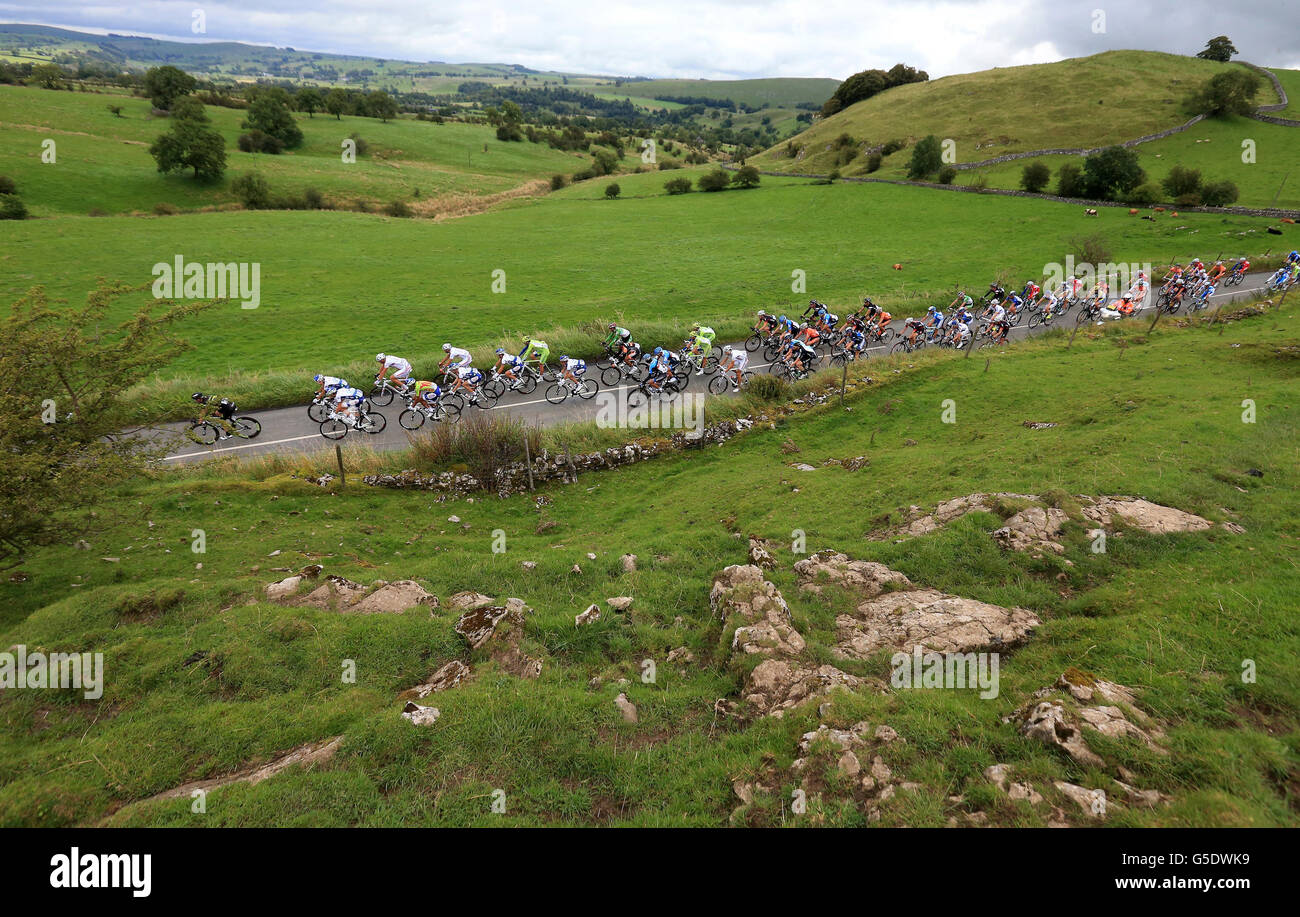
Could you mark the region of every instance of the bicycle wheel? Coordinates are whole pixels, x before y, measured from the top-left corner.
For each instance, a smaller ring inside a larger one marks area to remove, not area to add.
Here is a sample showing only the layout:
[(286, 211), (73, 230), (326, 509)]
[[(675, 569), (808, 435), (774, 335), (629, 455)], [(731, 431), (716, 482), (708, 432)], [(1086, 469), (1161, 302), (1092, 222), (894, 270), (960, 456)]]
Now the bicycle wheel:
[(907, 342), (904, 340), (900, 340), (891, 347), (889, 352), (892, 354), (896, 354), (908, 352), (907, 349)]
[(627, 400), (630, 408), (638, 408), (647, 405), (650, 397), (648, 392), (643, 387), (639, 386), (629, 390)]
[(435, 415), (435, 419), (440, 419), (449, 423), (455, 423), (461, 418), (461, 407), (457, 404), (444, 401), (440, 401), (439, 406), (440, 414)]
[(442, 403), (447, 410), (454, 410), (458, 416), (466, 407), (466, 401), (463, 395), (459, 393), (452, 393), (442, 398)]
[(328, 416), (330, 408), (324, 403), (314, 401), (308, 406), (307, 413), (310, 419), (317, 423), (323, 422)]
[(592, 379), (583, 379), (579, 388), (576, 393), (582, 400), (589, 400), (595, 396), (599, 390), (599, 384)]
[(536, 389), (538, 382), (538, 377), (531, 374), (526, 374), (522, 376), (518, 391), (526, 395), (530, 394)]
[(839, 367), (846, 365), (848, 361), (848, 357), (846, 353), (842, 352), (834, 352), (830, 358), (830, 366)]
[[(674, 371), (671, 381), (676, 391), (685, 391), (689, 386), (692, 375), (692, 368), (687, 366)], [(665, 388), (668, 387), (666, 383)]]
[(708, 384), (708, 390), (714, 394), (722, 394), (728, 386), (728, 377), (721, 374), (717, 374), (710, 378)]
[(484, 384), (481, 389), (485, 394), (489, 394), (495, 401), (504, 395), (507, 389), (506, 381), (497, 375)]
[(374, 388), (369, 398), (373, 404), (381, 406), (387, 406), (393, 401), (393, 391), (386, 386)]
[(618, 368), (611, 365), (601, 370), (601, 382), (608, 387), (616, 386), (622, 381), (622, 374)]
[(234, 435), (247, 439), (254, 439), (261, 433), (262, 429), (260, 422), (255, 418), (248, 416), (240, 416), (235, 418), (232, 424)]
[(342, 421), (336, 418), (330, 418), (320, 423), (320, 431), (322, 436), (331, 440), (339, 440), (346, 436), (348, 429), (348, 425)]
[(751, 353), (759, 349), (763, 342), (762, 337), (756, 332), (750, 335), (744, 342), (744, 346), (747, 351)]
[(383, 431), (386, 427), (387, 419), (382, 413), (372, 413), (365, 416), (361, 423), (360, 429), (368, 434), (374, 435)]
[(426, 417), (423, 412), (408, 408), (403, 411), (398, 418), (400, 426), (409, 431), (414, 431), (420, 429), (425, 423)]
[(558, 405), (563, 403), (567, 398), (569, 393), (567, 389), (558, 383), (550, 385), (545, 394), (545, 397), (548, 402)]
[(187, 429), (186, 434), (191, 440), (202, 445), (212, 445), (217, 439), (219, 434), (217, 428), (213, 424), (206, 422), (193, 424)]

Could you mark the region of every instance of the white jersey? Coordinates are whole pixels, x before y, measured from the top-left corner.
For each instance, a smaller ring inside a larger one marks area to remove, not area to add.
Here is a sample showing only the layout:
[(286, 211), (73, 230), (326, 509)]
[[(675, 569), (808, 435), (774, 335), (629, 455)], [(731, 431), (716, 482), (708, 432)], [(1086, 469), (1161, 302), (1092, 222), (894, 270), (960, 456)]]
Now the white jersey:
[(522, 366), (523, 361), (519, 356), (512, 354), (505, 354), (500, 357), (500, 362), (503, 370), (508, 370), (517, 368)]
[(395, 370), (396, 374), (409, 374), (412, 369), (411, 364), (406, 360), (402, 358), (390, 355), (385, 358), (382, 365), (381, 371), (385, 371), (390, 369)]
[(336, 377), (324, 376), (322, 383), (325, 390), (330, 391), (342, 388), (348, 387), (347, 381)]
[(336, 400), (343, 402), (360, 402), (365, 396), (361, 390), (351, 387), (344, 387), (338, 389), (335, 394)]
[(733, 369), (743, 369), (747, 365), (749, 353), (742, 349), (733, 349), (730, 354), (730, 359)]
[(472, 356), (469, 351), (462, 348), (452, 347), (448, 352), (448, 357), (453, 365), (467, 366), (472, 363)]
[(1005, 308), (998, 304), (993, 309), (990, 318), (994, 322), (999, 322), (1005, 320), (1006, 312)]

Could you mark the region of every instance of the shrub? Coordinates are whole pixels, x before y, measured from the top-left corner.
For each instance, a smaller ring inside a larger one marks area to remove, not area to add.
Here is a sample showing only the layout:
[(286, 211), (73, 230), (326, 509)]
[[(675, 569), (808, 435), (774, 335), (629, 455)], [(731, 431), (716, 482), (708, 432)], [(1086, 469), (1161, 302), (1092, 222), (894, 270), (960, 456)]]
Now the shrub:
[(855, 147), (857, 142), (851, 135), (846, 132), (838, 136), (832, 145), (833, 149), (840, 150), (849, 149)]
[(1178, 195), (1173, 202), (1178, 206), (1183, 207), (1193, 207), (1202, 205), (1202, 195), (1198, 192), (1192, 192)]
[(497, 411), (487, 412), (476, 411), (466, 414), (457, 424), (436, 424), (428, 434), (411, 437), (415, 467), (421, 471), (444, 470), (449, 466), (462, 465), (481, 482), (493, 483), (497, 470), (522, 459), (524, 455), (524, 439), (528, 438), (530, 453), (535, 456), (541, 453), (540, 431), (516, 416)]
[(569, 183), (569, 179), (562, 174), (554, 174), (550, 180), (550, 189), (553, 191), (557, 191), (567, 187)]
[(1161, 182), (1161, 186), (1170, 198), (1176, 199), (1184, 195), (1193, 194), (1199, 191), (1201, 187), (1201, 174), (1199, 170), (1186, 168), (1180, 165), (1175, 165)]
[(369, 144), (355, 132), (350, 134), (348, 139), (352, 140), (355, 146), (355, 152), (358, 157), (366, 155), (369, 151)]
[(729, 185), (731, 180), (730, 176), (726, 170), (719, 168), (699, 177), (697, 184), (700, 190), (706, 192), (720, 191), (726, 189)]
[(946, 165), (938, 172), (938, 181), (940, 184), (949, 185), (956, 179), (957, 171), (952, 165)]
[(604, 196), (608, 199), (614, 199), (618, 197), (621, 192), (620, 186), (616, 183), (611, 183), (604, 188)]
[(1031, 193), (1038, 193), (1047, 187), (1051, 174), (1048, 166), (1038, 161), (1027, 165), (1023, 168), (1020, 183), (1022, 189)]
[(1111, 252), (1107, 247), (1103, 237), (1094, 234), (1090, 236), (1070, 239), (1068, 243), (1075, 260), (1075, 264), (1084, 264), (1097, 265), (1111, 261)]
[(745, 387), (745, 392), (749, 395), (764, 401), (783, 401), (788, 400), (790, 386), (784, 379), (770, 374), (760, 374), (752, 377)]
[(907, 173), (910, 179), (920, 179), (938, 172), (942, 167), (942, 150), (938, 138), (933, 135), (928, 135), (914, 146), (912, 157), (909, 162)]
[(661, 171), (681, 169), (683, 167), (681, 163), (673, 160), (663, 160), (658, 163), (658, 169)]
[(751, 165), (744, 165), (732, 176), (732, 182), (741, 188), (747, 189), (756, 187), (760, 184), (761, 177), (757, 168)]
[(28, 212), (24, 204), (18, 196), (13, 194), (0, 194), (0, 220), (21, 220), (27, 218)]
[(498, 140), (509, 142), (521, 142), (524, 138), (523, 134), (517, 124), (511, 123), (506, 123), (499, 126), (496, 131), (496, 136)]
[(903, 140), (895, 139), (886, 142), (881, 151), (883, 156), (888, 156), (905, 148), (906, 144)]
[(692, 183), (690, 179), (685, 177), (672, 178), (664, 184), (664, 188), (669, 195), (681, 194), (690, 192), (692, 188)]
[(1147, 182), (1134, 189), (1127, 197), (1127, 202), (1135, 206), (1149, 206), (1160, 201), (1163, 197), (1159, 186), (1151, 182)]
[(868, 155), (866, 166), (866, 171), (868, 174), (879, 170), (882, 163), (882, 154), (879, 152), (873, 152)]
[(265, 208), (270, 200), (270, 191), (268, 183), (260, 173), (252, 172), (240, 175), (231, 182), (231, 190), (246, 208), (253, 209)]
[(400, 200), (394, 200), (384, 207), (384, 213), (389, 216), (401, 218), (408, 218), (413, 216), (413, 212), (409, 205)]
[(1202, 203), (1206, 206), (1221, 207), (1235, 203), (1239, 197), (1238, 187), (1232, 182), (1226, 180), (1206, 185), (1201, 190)]
[(259, 130), (255, 129), (238, 137), (237, 146), (243, 152), (277, 155), (283, 151), (284, 143), (277, 138)]
[(303, 197), (308, 209), (318, 210), (328, 208), (321, 192), (314, 188), (309, 188), (304, 191)]
[(572, 177), (573, 182), (581, 182), (596, 177), (596, 172), (591, 167), (574, 173)]
[(0, 194), (17, 194), (17, 186), (13, 179), (7, 176), (0, 175)]

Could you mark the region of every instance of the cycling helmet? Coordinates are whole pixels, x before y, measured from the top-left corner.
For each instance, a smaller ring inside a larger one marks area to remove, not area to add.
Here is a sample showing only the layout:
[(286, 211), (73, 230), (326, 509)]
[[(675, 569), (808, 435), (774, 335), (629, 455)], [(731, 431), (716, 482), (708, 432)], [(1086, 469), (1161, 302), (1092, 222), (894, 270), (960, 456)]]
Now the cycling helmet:
[(314, 377), (315, 382), (319, 383), (324, 381), (324, 376), (320, 374), (316, 374)]
[(1300, 251), (1294, 250), (1290, 253), (1289, 258), (1294, 259), (1300, 259)]
[(196, 392), (191, 396), (194, 401), (198, 402), (202, 402), (207, 398), (204, 394), (200, 392)]
[(927, 311), (929, 314), (933, 314), (936, 312), (936, 308), (933, 305), (928, 307)]
[(763, 310), (759, 309), (757, 314), (761, 317), (766, 317), (767, 313)]
[(451, 350), (451, 346), (449, 343), (445, 343), (441, 346), (444, 352), (448, 352)]
[(653, 352), (656, 356), (664, 354), (663, 347), (656, 347)]
[(729, 345), (724, 345), (722, 349), (724, 354), (730, 354), (732, 351), (732, 347)]
[(382, 362), (386, 360), (386, 354), (380, 353), (376, 355), (375, 360), (378, 362)]
[(701, 324), (697, 323), (693, 323), (692, 330), (699, 330)]
[(616, 323), (611, 322), (608, 326), (608, 330), (612, 331), (616, 330), (617, 326)]
[(502, 356), (506, 354), (504, 348), (497, 348), (495, 352), (498, 356)]
[(782, 323), (786, 323), (789, 321), (787, 317), (783, 314), (779, 317), (778, 321)]
[(560, 362), (568, 362), (569, 358), (567, 355), (563, 355), (559, 357)]

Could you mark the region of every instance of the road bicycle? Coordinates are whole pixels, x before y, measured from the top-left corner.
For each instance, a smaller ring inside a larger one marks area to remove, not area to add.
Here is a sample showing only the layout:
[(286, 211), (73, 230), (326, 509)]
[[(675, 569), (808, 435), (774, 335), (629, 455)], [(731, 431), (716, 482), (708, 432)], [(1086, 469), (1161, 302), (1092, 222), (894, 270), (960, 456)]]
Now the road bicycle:
[[(185, 431), (185, 435), (194, 442), (204, 445), (210, 445), (216, 442), (222, 433), (222, 427), (218, 422), (211, 420), (194, 420)], [(230, 419), (230, 435), (238, 438), (250, 440), (255, 438), (261, 433), (261, 424), (257, 419), (249, 416), (238, 416)]]
[(595, 396), (599, 390), (599, 385), (593, 379), (581, 378), (576, 384), (565, 377), (561, 376), (558, 380), (549, 387), (545, 395), (546, 400), (550, 403), (558, 405), (563, 403), (571, 395), (575, 395), (584, 400), (589, 400)]
[(320, 425), (320, 434), (328, 440), (338, 440), (344, 438), (351, 429), (373, 435), (382, 432), (386, 426), (386, 418), (382, 413), (360, 410), (356, 421), (342, 413), (331, 411), (328, 417)]
[(453, 423), (460, 419), (461, 410), (458, 404), (445, 403), (439, 398), (431, 407), (423, 405), (409, 404), (398, 417), (399, 424), (408, 431), (414, 431), (420, 429), (427, 421)]

